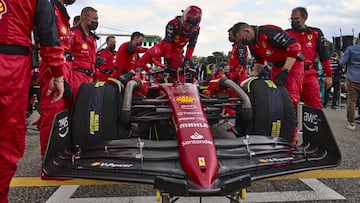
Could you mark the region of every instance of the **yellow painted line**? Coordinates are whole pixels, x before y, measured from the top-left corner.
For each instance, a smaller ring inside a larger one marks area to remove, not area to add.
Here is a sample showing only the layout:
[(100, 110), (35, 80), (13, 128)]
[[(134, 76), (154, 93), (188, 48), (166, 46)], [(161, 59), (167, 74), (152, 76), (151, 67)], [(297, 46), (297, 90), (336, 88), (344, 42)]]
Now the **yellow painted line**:
[(310, 178), (321, 179), (325, 179), (344, 178), (360, 178), (360, 170), (356, 169), (345, 169), (343, 170), (316, 170), (304, 172), (297, 173), (289, 175), (280, 176), (278, 177), (270, 178), (267, 180), (277, 180), (296, 179), (301, 179), (299, 178), (305, 179)]
[[(73, 185), (101, 185), (122, 184), (126, 184), (125, 182), (115, 181), (109, 181), (86, 179), (74, 179), (62, 181), (46, 180), (41, 180), (40, 177), (13, 177), (9, 187), (32, 187), (36, 186), (40, 187), (49, 186)], [(268, 180), (277, 180), (300, 179), (306, 179), (310, 178), (321, 179), (333, 179), (337, 178), (341, 179), (352, 178), (360, 178), (360, 169), (344, 169), (342, 170), (316, 170), (281, 176), (267, 179)]]
[(30, 187), (39, 186), (37, 187), (44, 186), (51, 186), (72, 185), (102, 185), (121, 184), (125, 184), (125, 182), (115, 181), (105, 181), (101, 180), (85, 179), (73, 179), (61, 181), (53, 180), (41, 180), (40, 177), (13, 177), (10, 184), (10, 187)]

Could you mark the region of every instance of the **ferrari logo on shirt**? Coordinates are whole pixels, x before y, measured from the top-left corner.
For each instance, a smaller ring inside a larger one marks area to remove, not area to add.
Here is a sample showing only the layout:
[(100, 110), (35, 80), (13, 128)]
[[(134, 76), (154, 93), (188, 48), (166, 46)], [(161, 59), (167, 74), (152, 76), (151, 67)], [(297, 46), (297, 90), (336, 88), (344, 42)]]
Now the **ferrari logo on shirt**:
[(175, 35), (174, 38), (174, 42), (179, 42), (180, 38), (180, 36), (179, 35)]
[(5, 2), (2, 0), (0, 0), (0, 19), (2, 19), (2, 15), (6, 13), (7, 12), (7, 8)]
[(309, 39), (307, 40), (312, 40), (313, 37), (312, 34), (308, 34), (307, 38)]
[(266, 50), (267, 46), (266, 44), (263, 40), (262, 44), (263, 48), (265, 48)]
[(81, 45), (82, 49), (88, 49), (88, 45), (85, 43), (84, 43)]

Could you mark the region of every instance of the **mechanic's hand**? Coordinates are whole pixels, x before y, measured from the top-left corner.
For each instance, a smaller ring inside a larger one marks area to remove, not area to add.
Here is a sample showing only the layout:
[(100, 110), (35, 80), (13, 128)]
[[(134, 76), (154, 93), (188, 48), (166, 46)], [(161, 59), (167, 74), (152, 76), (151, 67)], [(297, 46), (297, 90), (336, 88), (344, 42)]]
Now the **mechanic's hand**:
[(185, 57), (183, 64), (183, 66), (186, 70), (186, 68), (190, 68), (190, 59), (186, 58)]
[(175, 69), (170, 65), (167, 65), (165, 68), (165, 72), (169, 73), (173, 73)]
[(325, 81), (325, 89), (328, 89), (332, 86), (333, 82), (332, 77), (326, 77), (324, 83)]
[(51, 103), (57, 102), (58, 101), (63, 97), (64, 91), (64, 81), (63, 76), (59, 77), (56, 77), (51, 80), (49, 84), (48, 90), (47, 91), (46, 96), (50, 96), (53, 95), (53, 100), (52, 98)]
[(284, 86), (287, 80), (288, 76), (288, 71), (287, 69), (283, 69), (282, 71), (275, 76), (275, 81), (274, 81), (277, 86)]

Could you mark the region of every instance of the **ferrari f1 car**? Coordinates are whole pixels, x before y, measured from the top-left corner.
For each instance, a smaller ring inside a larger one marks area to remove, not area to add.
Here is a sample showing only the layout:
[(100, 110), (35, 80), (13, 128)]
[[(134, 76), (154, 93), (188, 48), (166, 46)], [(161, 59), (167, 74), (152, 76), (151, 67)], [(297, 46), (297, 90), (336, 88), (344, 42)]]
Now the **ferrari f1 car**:
[[(239, 197), (252, 182), (261, 179), (310, 170), (334, 167), (340, 163), (341, 157), (340, 152), (323, 111), (304, 106), (302, 113), (303, 125), (303, 144), (295, 144), (294, 132), (296, 124), (295, 111), (287, 92), (283, 87), (277, 87), (271, 81), (253, 78), (243, 88), (219, 73), (208, 82), (206, 90), (200, 91), (199, 84), (188, 78), (186, 74), (177, 74), (173, 83), (166, 72), (149, 80), (143, 73), (138, 72), (130, 80), (121, 82), (110, 79), (106, 82), (97, 82), (81, 85), (71, 113), (65, 111), (58, 114), (54, 121), (52, 131), (42, 169), (48, 176), (97, 179), (123, 181), (135, 183), (152, 184), (165, 203), (173, 198), (184, 196), (225, 196), (238, 203)], [(233, 121), (235, 126), (233, 132), (225, 124)]]

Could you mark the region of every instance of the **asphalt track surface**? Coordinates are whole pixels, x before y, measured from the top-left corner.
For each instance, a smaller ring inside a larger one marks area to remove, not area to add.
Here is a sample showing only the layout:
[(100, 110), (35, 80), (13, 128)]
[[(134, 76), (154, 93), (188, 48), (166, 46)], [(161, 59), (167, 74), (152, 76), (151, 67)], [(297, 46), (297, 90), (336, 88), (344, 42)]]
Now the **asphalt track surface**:
[[(355, 131), (345, 130), (346, 120), (346, 109), (343, 105), (340, 109), (336, 110), (328, 108), (324, 109), (325, 114), (330, 124), (342, 154), (342, 161), (340, 166), (331, 169), (311, 171), (292, 175), (257, 181), (252, 183), (251, 187), (247, 189), (247, 199), (241, 202), (339, 202), (360, 202), (360, 123)], [(100, 181), (94, 180), (75, 179), (64, 181), (43, 181), (39, 179), (40, 169), (39, 142), (39, 132), (30, 123), (38, 117), (37, 111), (29, 118), (28, 132), (26, 138), (27, 148), (24, 156), (18, 165), (18, 169), (11, 183), (11, 187), (9, 193), (9, 202), (13, 203), (58, 202), (105, 202), (156, 202), (155, 191), (151, 185), (134, 184), (119, 182)], [(180, 198), (179, 202), (200, 202), (209, 203), (231, 202), (224, 197), (210, 197), (201, 199), (197, 198)]]

